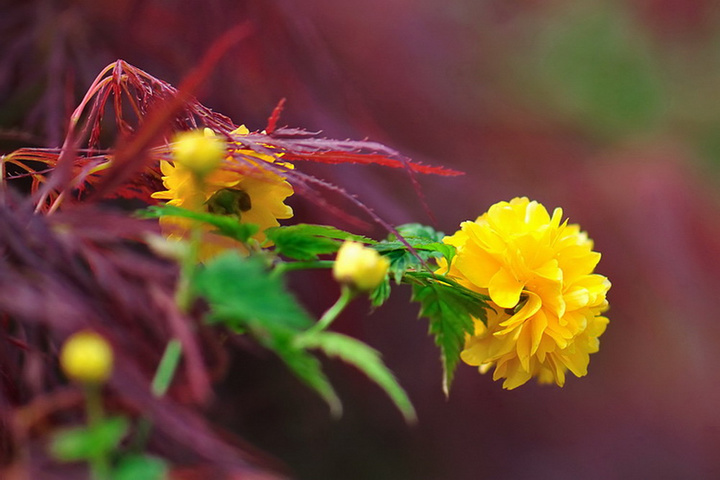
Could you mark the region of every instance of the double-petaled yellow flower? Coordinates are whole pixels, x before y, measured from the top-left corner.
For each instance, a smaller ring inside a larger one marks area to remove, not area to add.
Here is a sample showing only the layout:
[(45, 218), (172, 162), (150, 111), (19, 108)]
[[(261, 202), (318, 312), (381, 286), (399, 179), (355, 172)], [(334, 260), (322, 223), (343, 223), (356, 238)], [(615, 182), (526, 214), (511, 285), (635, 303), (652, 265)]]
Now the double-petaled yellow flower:
[[(241, 222), (259, 225), (259, 231), (252, 237), (261, 243), (266, 239), (264, 230), (279, 225), (278, 219), (287, 219), (293, 216), (292, 208), (284, 204), (284, 200), (293, 194), (293, 188), (283, 177), (264, 167), (275, 162), (275, 158), (243, 148), (236, 151), (257, 161), (250, 160), (245, 165), (222, 158), (215, 163), (211, 157), (215, 149), (214, 145), (219, 141), (210, 130), (206, 128), (207, 143), (197, 136), (201, 132), (194, 132), (192, 136), (180, 137), (172, 146), (173, 162), (161, 161), (162, 181), (167, 190), (154, 193), (153, 198), (167, 200), (169, 204), (195, 211), (237, 215)], [(207, 227), (200, 254), (200, 259), (206, 259), (228, 248), (244, 248), (236, 241), (210, 233), (211, 228)], [(160, 223), (171, 239), (184, 238), (192, 227), (192, 220), (176, 217), (161, 217)], [(249, 131), (242, 125), (232, 133), (238, 135), (245, 135)], [(207, 155), (207, 162), (192, 156)]]
[[(562, 210), (558, 207), (550, 215), (543, 205), (523, 197), (495, 204), (474, 222), (463, 222), (458, 232), (444, 239), (445, 243), (455, 246), (457, 251), (447, 274), (469, 288), (490, 296), (493, 310), (488, 310), (487, 326), (476, 319), (474, 334), (467, 338), (461, 357), (464, 362), (478, 367), (483, 373), (495, 366), (493, 379), (505, 378), (503, 388), (513, 389), (536, 376), (541, 383), (564, 384), (567, 369), (580, 378), (587, 373), (589, 354), (599, 351), (599, 338), (609, 321), (601, 314), (609, 307), (605, 297), (611, 283), (603, 276), (593, 272), (602, 255), (593, 251), (593, 243), (579, 227), (562, 220)], [(447, 271), (447, 265), (441, 265), (440, 273)]]

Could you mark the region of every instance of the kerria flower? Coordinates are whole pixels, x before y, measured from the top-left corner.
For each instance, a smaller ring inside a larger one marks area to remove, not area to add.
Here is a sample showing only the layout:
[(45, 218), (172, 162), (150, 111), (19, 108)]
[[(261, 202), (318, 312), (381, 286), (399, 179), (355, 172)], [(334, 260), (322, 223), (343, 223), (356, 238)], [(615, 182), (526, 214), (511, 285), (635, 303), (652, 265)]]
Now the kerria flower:
[[(188, 162), (176, 162), (161, 161), (162, 181), (167, 190), (153, 193), (152, 198), (167, 200), (169, 204), (195, 211), (237, 215), (241, 222), (259, 225), (259, 231), (252, 237), (262, 244), (266, 239), (264, 230), (279, 225), (278, 219), (287, 219), (293, 216), (292, 208), (283, 201), (294, 193), (292, 186), (281, 176), (263, 166), (275, 162), (275, 157), (240, 148), (236, 152), (256, 160), (240, 163), (227, 158), (215, 169), (200, 175), (188, 166)], [(205, 260), (229, 248), (246, 249), (241, 244), (231, 239), (212, 233), (212, 227), (207, 226), (199, 257)], [(192, 221), (184, 218), (167, 216), (160, 219), (161, 226), (171, 240), (185, 238), (192, 227)], [(176, 143), (173, 147), (173, 156), (182, 156), (186, 149)], [(250, 133), (246, 127), (242, 126), (232, 132), (236, 136)], [(205, 135), (213, 139), (215, 133), (205, 128)]]
[(439, 273), (445, 273), (470, 289), (489, 295), (491, 301), (486, 325), (476, 319), (474, 333), (467, 337), (460, 359), (484, 373), (494, 367), (493, 379), (505, 378), (503, 388), (514, 389), (536, 376), (540, 383), (553, 383), (563, 387), (567, 370), (579, 377), (586, 375), (590, 354), (599, 351), (599, 337), (605, 329), (609, 319), (601, 315), (608, 307), (606, 296), (611, 284), (606, 277), (593, 272), (602, 255), (593, 251), (593, 243), (579, 226), (562, 221), (562, 209), (556, 207), (551, 217), (543, 205), (523, 197), (495, 204), (474, 222), (462, 222), (460, 230), (442, 241), (456, 247), (456, 254), (449, 269), (441, 262)]

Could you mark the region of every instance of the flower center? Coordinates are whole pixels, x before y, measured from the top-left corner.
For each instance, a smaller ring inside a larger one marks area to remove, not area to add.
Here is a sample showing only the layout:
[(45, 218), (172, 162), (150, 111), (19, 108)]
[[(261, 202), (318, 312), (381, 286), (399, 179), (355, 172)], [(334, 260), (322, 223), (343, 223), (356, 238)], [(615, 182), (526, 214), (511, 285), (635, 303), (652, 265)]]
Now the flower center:
[(509, 308), (504, 309), (505, 313), (511, 316), (512, 316), (519, 312), (526, 303), (527, 303), (528, 299), (528, 295), (523, 293), (520, 297), (519, 301), (515, 307)]
[(223, 188), (214, 193), (206, 202), (208, 212), (215, 214), (226, 215), (235, 215), (240, 216), (242, 212), (248, 211), (252, 208), (252, 204), (250, 195), (242, 189), (230, 188)]

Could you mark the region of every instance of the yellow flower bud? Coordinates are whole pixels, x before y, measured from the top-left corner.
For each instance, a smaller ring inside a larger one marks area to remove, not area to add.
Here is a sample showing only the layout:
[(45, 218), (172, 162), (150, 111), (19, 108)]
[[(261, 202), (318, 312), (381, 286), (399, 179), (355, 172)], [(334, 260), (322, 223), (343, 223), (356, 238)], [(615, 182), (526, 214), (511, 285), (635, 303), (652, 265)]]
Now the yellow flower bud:
[(346, 241), (339, 249), (333, 269), (334, 278), (339, 282), (351, 285), (360, 290), (369, 291), (378, 286), (383, 280), (387, 273), (389, 265), (388, 259), (382, 256), (375, 250), (364, 246), (360, 243), (350, 241)]
[(103, 337), (96, 333), (89, 331), (82, 331), (70, 336), (63, 346), (60, 355), (60, 364), (67, 377), (75, 381), (83, 383), (102, 383), (108, 379), (112, 371), (113, 353), (110, 345)]
[(172, 152), (175, 163), (181, 165), (189, 170), (202, 177), (210, 173), (218, 167), (226, 155), (226, 150), (223, 141), (213, 135), (209, 135), (199, 130), (182, 132), (175, 136), (172, 146)]

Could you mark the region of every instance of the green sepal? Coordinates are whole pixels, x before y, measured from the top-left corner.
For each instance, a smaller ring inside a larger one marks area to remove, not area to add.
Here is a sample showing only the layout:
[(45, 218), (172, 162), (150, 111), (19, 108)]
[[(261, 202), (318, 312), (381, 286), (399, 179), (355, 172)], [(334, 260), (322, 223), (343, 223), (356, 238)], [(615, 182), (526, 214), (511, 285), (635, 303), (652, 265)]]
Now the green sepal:
[(389, 297), (391, 292), (391, 288), (390, 281), (387, 275), (383, 280), (375, 289), (370, 292), (369, 297), (371, 304), (372, 308), (377, 308), (385, 303), (385, 302)]

